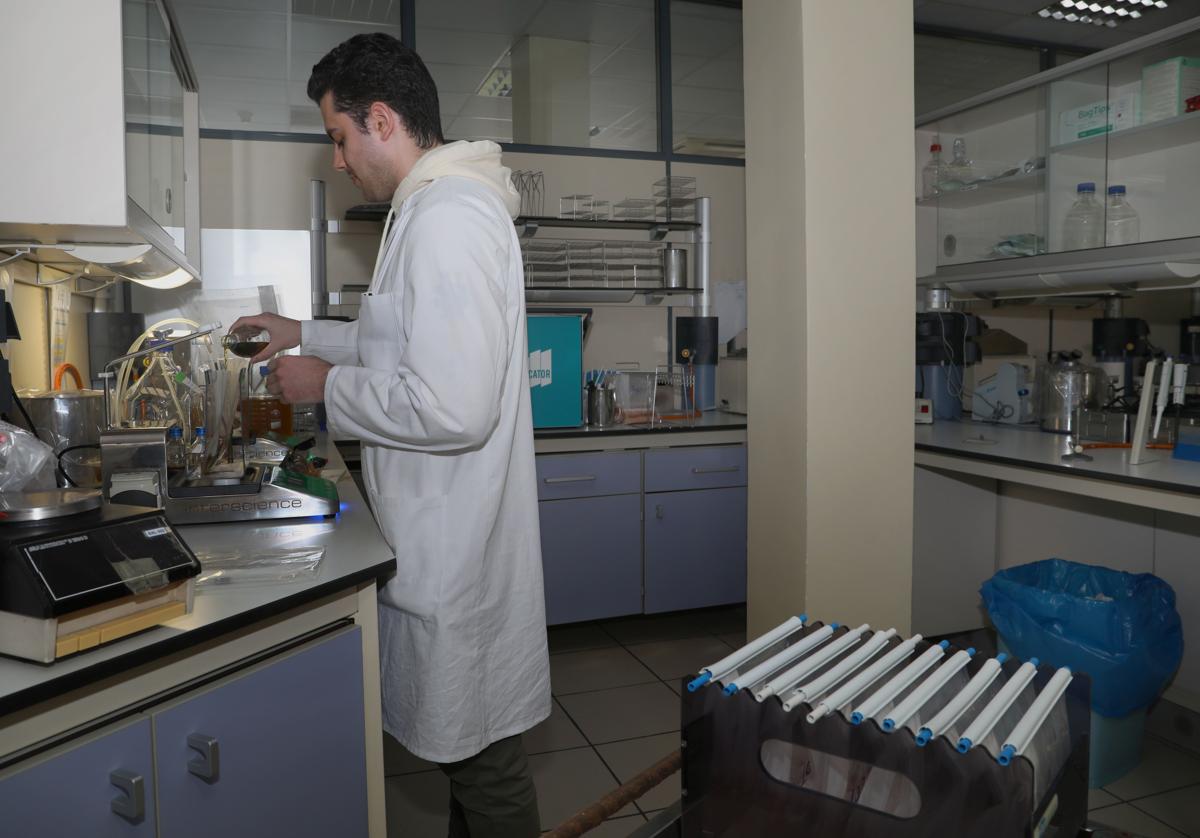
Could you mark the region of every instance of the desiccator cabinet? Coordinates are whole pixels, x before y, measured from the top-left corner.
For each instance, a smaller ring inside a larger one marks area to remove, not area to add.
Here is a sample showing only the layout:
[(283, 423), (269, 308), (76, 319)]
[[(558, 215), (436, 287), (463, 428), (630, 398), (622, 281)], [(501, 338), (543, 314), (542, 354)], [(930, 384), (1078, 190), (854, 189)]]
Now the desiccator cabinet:
[(0, 803), (5, 835), (155, 836), (286, 835), (295, 838), (367, 835), (367, 823), (361, 628), (346, 627), (155, 707), (97, 733), (0, 772)]

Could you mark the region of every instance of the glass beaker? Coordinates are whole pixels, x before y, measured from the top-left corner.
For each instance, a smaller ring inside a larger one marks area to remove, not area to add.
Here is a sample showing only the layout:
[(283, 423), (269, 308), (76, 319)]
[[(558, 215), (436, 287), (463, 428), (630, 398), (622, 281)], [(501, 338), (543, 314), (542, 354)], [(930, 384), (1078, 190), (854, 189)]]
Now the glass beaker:
[[(265, 364), (257, 368), (260, 378), (258, 383), (242, 401), (241, 409), (242, 419), (242, 433), (244, 438), (255, 438), (269, 434), (274, 434), (281, 438), (286, 438), (293, 433), (293, 415), (292, 406), (283, 402), (280, 398), (269, 393), (266, 388), (268, 368)], [(249, 372), (246, 379), (249, 384)]]
[(245, 359), (251, 359), (267, 348), (270, 342), (270, 335), (266, 330), (250, 327), (245, 327), (228, 333), (222, 338), (222, 346), (229, 353)]

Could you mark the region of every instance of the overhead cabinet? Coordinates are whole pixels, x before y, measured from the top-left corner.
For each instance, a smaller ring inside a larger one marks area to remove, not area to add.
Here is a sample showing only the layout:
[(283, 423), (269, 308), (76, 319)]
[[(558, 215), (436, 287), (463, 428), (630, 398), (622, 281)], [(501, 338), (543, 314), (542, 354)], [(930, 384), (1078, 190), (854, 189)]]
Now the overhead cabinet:
[(21, 128), (0, 133), (0, 186), (6, 199), (0, 203), (0, 247), (11, 252), (25, 247), (33, 260), (76, 267), (91, 263), (124, 277), (181, 283), (198, 276), (199, 233), (198, 124), (197, 91), (184, 46), (173, 26), (166, 0), (58, 0), (52, 3), (23, 3), (0, 59), (0, 75), (19, 84), (10, 84), (5, 107)]
[[(1187, 101), (1200, 93), (1200, 18), (1057, 68), (919, 119), (916, 132), (918, 283), (943, 286), (965, 295), (1003, 296), (1184, 286), (1200, 278), (1200, 216), (1194, 211), (1200, 183), (1200, 100)], [(1098, 214), (1082, 226), (1068, 220), (1082, 184), (1092, 184)], [(1113, 223), (1122, 209), (1109, 205), (1109, 188), (1123, 187), (1125, 203), (1135, 211), (1138, 221), (1119, 230)], [(927, 170), (933, 142), (941, 142), (942, 170), (935, 177)]]

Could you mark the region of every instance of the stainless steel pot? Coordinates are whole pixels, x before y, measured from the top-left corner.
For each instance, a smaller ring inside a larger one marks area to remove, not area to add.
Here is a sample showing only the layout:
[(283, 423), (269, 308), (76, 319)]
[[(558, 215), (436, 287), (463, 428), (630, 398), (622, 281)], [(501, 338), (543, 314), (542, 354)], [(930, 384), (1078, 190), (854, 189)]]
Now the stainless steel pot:
[(679, 289), (687, 287), (687, 251), (682, 248), (666, 248), (662, 251), (664, 286), (668, 288)]
[(1074, 434), (1079, 433), (1080, 411), (1101, 409), (1107, 376), (1100, 368), (1083, 365), (1077, 355), (1061, 354), (1056, 361), (1042, 367), (1039, 385), (1041, 402), (1040, 423), (1042, 430), (1055, 433)]
[(100, 433), (104, 426), (104, 403), (102, 391), (85, 389), (73, 391), (54, 391), (20, 395), (21, 400), (33, 423), (40, 438), (58, 452), (69, 446), (85, 444), (98, 444)]

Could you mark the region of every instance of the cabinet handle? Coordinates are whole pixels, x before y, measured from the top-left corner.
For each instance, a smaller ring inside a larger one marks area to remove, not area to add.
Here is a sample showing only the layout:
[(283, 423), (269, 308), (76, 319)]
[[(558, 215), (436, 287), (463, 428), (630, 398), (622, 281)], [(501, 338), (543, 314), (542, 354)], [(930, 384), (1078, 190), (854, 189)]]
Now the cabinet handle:
[(145, 815), (145, 787), (144, 778), (139, 774), (118, 768), (109, 774), (110, 783), (120, 789), (123, 794), (111, 800), (110, 806), (111, 811), (133, 823), (137, 823), (143, 820)]
[(740, 466), (730, 466), (728, 467), (695, 467), (691, 469), (691, 472), (696, 475), (723, 473), (732, 473), (740, 470)]
[(169, 186), (165, 191), (165, 212), (169, 215), (172, 211), (172, 191)]
[(655, 517), (660, 520), (664, 518), (664, 507), (660, 504), (656, 504), (655, 509)]
[(220, 754), (219, 743), (216, 738), (200, 734), (192, 734), (187, 737), (188, 747), (199, 752), (199, 756), (192, 758), (187, 764), (188, 771), (211, 785), (220, 779)]
[(596, 475), (587, 475), (585, 476), (562, 477), (544, 478), (544, 483), (549, 485), (573, 483), (596, 481)]

